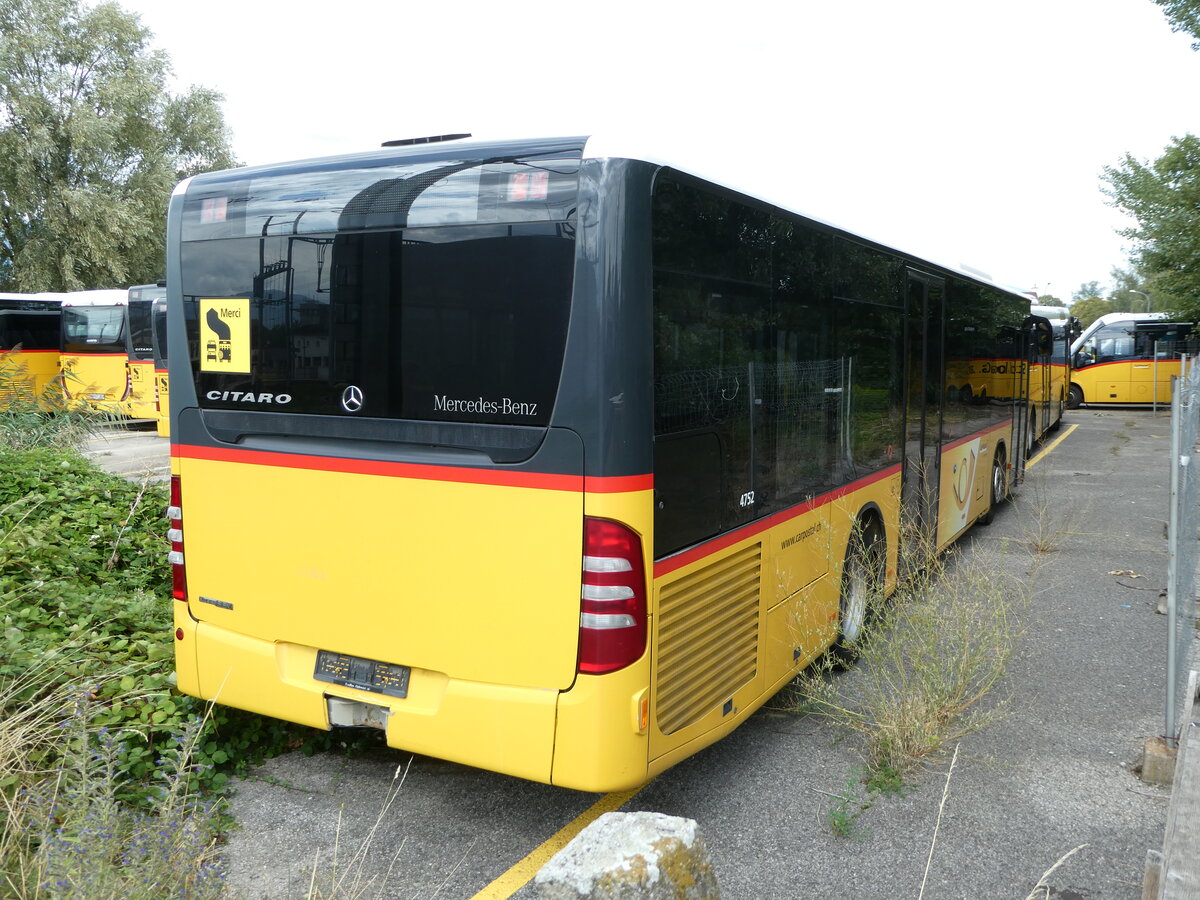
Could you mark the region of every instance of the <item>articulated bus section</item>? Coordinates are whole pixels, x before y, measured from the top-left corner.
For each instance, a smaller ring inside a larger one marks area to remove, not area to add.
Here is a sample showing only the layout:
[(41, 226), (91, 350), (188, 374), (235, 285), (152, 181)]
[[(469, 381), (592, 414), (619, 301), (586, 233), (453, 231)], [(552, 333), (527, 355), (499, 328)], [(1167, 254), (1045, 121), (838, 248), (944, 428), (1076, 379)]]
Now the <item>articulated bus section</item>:
[[(1030, 368), (1048, 363), (1046, 319), (1030, 315), (1028, 299), (968, 273), (935, 265), (656, 160), (657, 154), (574, 138), (493, 143), (426, 141), (358, 156), (199, 175), (177, 187), (169, 212), (166, 318), (171, 393), (172, 499), (169, 512), (178, 688), (192, 695), (319, 728), (377, 727), (393, 747), (580, 790), (632, 788), (729, 732), (821, 653), (851, 656), (874, 604), (895, 588), (906, 552), (940, 550), (989, 517), (1021, 478), (1028, 446), (1051, 422), (1041, 409), (1054, 398), (1031, 390)], [(970, 372), (976, 360), (992, 361), (985, 383)]]

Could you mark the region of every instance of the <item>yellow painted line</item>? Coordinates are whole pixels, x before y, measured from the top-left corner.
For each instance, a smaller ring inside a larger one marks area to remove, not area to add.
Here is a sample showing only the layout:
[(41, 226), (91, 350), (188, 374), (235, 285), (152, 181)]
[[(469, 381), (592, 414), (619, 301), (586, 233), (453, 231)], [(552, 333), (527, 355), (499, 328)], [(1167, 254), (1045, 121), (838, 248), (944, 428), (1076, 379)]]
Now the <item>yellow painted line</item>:
[(641, 788), (611, 793), (602, 797), (582, 814), (562, 828), (542, 844), (475, 895), (471, 900), (505, 900), (529, 882), (546, 862), (589, 824), (604, 813), (617, 810), (640, 792)]
[(1031, 468), (1039, 462), (1062, 442), (1075, 430), (1080, 426), (1076, 424), (1070, 426), (1049, 445), (1044, 447), (1031, 459), (1026, 464), (1026, 469)]

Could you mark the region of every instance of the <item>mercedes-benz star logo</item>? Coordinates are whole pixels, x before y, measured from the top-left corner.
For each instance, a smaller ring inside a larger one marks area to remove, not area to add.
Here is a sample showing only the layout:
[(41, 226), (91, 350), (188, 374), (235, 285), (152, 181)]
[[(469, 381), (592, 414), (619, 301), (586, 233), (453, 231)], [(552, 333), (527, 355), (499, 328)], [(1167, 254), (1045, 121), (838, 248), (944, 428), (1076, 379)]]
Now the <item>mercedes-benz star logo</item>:
[(362, 390), (358, 387), (354, 385), (349, 385), (343, 392), (341, 398), (341, 406), (348, 412), (354, 413), (359, 411), (363, 407), (364, 398)]

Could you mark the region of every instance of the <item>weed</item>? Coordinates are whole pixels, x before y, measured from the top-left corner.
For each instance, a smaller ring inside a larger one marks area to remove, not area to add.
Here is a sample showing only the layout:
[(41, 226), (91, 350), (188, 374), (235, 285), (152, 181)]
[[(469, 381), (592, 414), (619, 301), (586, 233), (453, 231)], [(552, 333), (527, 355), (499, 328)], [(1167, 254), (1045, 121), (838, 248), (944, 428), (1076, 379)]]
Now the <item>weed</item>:
[[(869, 771), (861, 767), (854, 768), (848, 777), (841, 792), (829, 795), (836, 801), (830, 806), (826, 816), (831, 832), (838, 837), (862, 837), (866, 835), (859, 822), (862, 815), (874, 805), (876, 798), (880, 795), (892, 796), (903, 795), (905, 786), (899, 772), (887, 765), (880, 769)], [(865, 787), (865, 794), (859, 790)]]
[(382, 877), (377, 874), (368, 874), (366, 864), (372, 855), (372, 844), (382, 822), (400, 794), (413, 760), (411, 756), (406, 764), (397, 766), (392, 781), (376, 819), (355, 852), (346, 860), (341, 850), (341, 813), (339, 816), (334, 846), (330, 852), (327, 864), (323, 866), (320, 852), (315, 856), (305, 900), (356, 900), (367, 897), (381, 898), (403, 846), (403, 841), (394, 849), (388, 868)]
[(903, 796), (906, 788), (901, 773), (890, 765), (884, 764), (871, 773), (865, 783), (870, 791), (890, 796)]
[(865, 836), (858, 824), (858, 819), (873, 805), (874, 797), (870, 791), (864, 796), (860, 795), (859, 787), (863, 782), (864, 777), (861, 769), (855, 769), (848, 777), (842, 791), (834, 796), (835, 802), (827, 812), (827, 821), (834, 836), (848, 838)]
[(953, 549), (924, 569), (914, 568), (881, 609), (860, 642), (857, 669), (840, 679), (831, 678), (830, 666), (815, 666), (801, 674), (793, 686), (794, 706), (815, 711), (861, 737), (871, 783), (883, 790), (898, 785), (917, 762), (938, 753), (946, 744), (983, 726), (1004, 709), (1003, 699), (985, 706), (981, 701), (995, 687), (1013, 651), (1018, 631), (1018, 611), (1028, 600), (1027, 588), (997, 575), (979, 553), (966, 558)]
[(1044, 554), (1056, 551), (1065, 536), (1076, 533), (1080, 524), (1086, 520), (1086, 511), (1078, 504), (1058, 505), (1052, 497), (1046, 478), (1039, 474), (1035, 476), (1027, 475), (1020, 500), (1013, 508), (1020, 525), (1022, 544), (1037, 554)]

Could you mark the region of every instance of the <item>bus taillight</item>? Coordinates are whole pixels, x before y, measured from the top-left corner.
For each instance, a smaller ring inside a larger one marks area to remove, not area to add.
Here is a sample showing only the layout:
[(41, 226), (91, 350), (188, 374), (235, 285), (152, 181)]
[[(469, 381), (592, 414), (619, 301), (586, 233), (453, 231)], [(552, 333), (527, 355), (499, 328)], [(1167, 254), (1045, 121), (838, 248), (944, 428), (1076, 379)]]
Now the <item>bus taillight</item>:
[(581, 602), (579, 672), (593, 674), (609, 672), (625, 667), (641, 657), (645, 649), (647, 630), (647, 604), (641, 541), (639, 536), (625, 526), (610, 520), (586, 518), (585, 523)]
[(170, 523), (168, 535), (171, 547), (168, 558), (172, 568), (173, 596), (176, 600), (186, 601), (187, 597), (183, 545), (183, 529), (180, 480), (179, 476), (172, 476), (170, 483), (170, 505), (166, 513)]

